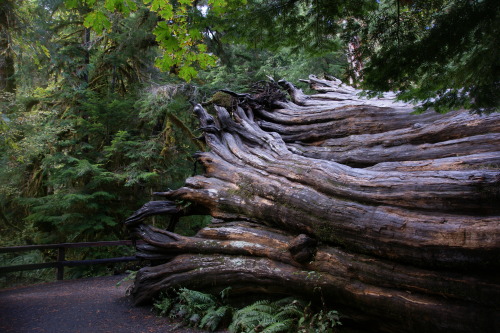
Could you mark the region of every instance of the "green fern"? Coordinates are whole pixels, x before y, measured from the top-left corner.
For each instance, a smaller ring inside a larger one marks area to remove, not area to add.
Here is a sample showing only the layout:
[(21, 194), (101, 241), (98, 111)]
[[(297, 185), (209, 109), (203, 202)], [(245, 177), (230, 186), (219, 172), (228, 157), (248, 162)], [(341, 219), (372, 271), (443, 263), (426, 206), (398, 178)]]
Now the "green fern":
[[(154, 307), (161, 316), (168, 316), (176, 319), (180, 319), (185, 325), (207, 329), (211, 331), (215, 331), (226, 317), (229, 317), (232, 311), (232, 308), (219, 302), (215, 296), (186, 288), (181, 288), (175, 292), (176, 296), (170, 297), (166, 294), (162, 294), (158, 300), (154, 303)], [(224, 295), (228, 292), (225, 289)]]
[(271, 302), (267, 300), (259, 301), (235, 312), (231, 326), (229, 327), (230, 331), (237, 333), (242, 332), (253, 332), (257, 331), (268, 332), (293, 332), (296, 327), (299, 320), (303, 313), (304, 308), (302, 303), (292, 298), (287, 298), (275, 302)]
[(334, 327), (342, 325), (340, 321), (340, 317), (337, 311), (333, 310), (326, 312), (324, 310), (320, 310), (320, 311), (312, 315), (307, 325), (308, 327), (308, 332), (315, 333), (324, 333), (322, 332), (328, 333), (333, 332)]
[(334, 327), (341, 325), (338, 311), (327, 311), (323, 309), (318, 312), (313, 312), (310, 305), (301, 300), (291, 297), (285, 298), (272, 302), (268, 300), (260, 300), (243, 308), (236, 310), (223, 302), (230, 290), (228, 287), (220, 293), (219, 298), (213, 295), (185, 288), (181, 288), (175, 292), (175, 296), (170, 296), (163, 294), (154, 306), (160, 315), (182, 320), (183, 324), (213, 331), (228, 319), (233, 318), (228, 328), (231, 333), (254, 333), (258, 332), (273, 333), (299, 332), (304, 333), (326, 333), (333, 332)]
[(180, 288), (178, 297), (180, 301), (186, 304), (189, 314), (195, 313), (199, 311), (206, 311), (216, 304), (216, 298), (212, 295), (192, 290), (185, 288)]
[(173, 303), (174, 303), (172, 299), (167, 296), (167, 294), (162, 294), (158, 299), (153, 305), (153, 307), (157, 312), (159, 316), (166, 316), (171, 310)]
[(259, 301), (235, 312), (229, 330), (234, 333), (247, 333), (262, 332), (269, 333), (284, 332), (325, 333), (332, 332), (335, 326), (341, 325), (339, 315), (337, 311), (332, 311), (326, 312), (322, 310), (311, 315), (310, 305), (306, 305), (303, 301), (289, 297), (273, 302), (267, 300)]
[(294, 319), (287, 319), (285, 320), (276, 322), (266, 327), (262, 332), (263, 333), (269, 333), (288, 332), (294, 332), (295, 326), (296, 328), (296, 323)]
[(198, 327), (203, 329), (207, 329), (211, 331), (215, 331), (219, 325), (227, 315), (231, 313), (231, 307), (227, 306), (214, 306), (207, 311), (204, 316), (201, 320)]

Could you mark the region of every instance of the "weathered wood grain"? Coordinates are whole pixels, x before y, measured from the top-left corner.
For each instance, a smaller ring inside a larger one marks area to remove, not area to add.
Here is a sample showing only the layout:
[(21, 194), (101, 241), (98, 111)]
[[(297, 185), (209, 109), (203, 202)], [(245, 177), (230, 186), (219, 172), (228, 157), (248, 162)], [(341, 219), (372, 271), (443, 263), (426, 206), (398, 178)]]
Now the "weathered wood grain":
[[(290, 100), (265, 100), (266, 96), (282, 96), (275, 83), (260, 91), (258, 96), (237, 95), (238, 104), (230, 113), (222, 107), (215, 107), (217, 115), (211, 115), (200, 105), (195, 106), (209, 151), (196, 153), (196, 158), (204, 166), (204, 173), (187, 179), (183, 188), (154, 194), (165, 199), (148, 204), (126, 221), (134, 235), (147, 243), (138, 247), (138, 256), (164, 264), (140, 270), (132, 293), (137, 303), (149, 301), (161, 291), (172, 287), (185, 286), (200, 289), (219, 289), (231, 285), (235, 293), (271, 293), (300, 294), (316, 299), (327, 299), (347, 313), (356, 313), (376, 322), (377, 329), (393, 332), (441, 331), (446, 332), (495, 331), (500, 304), (500, 114), (477, 115), (462, 110), (440, 115), (431, 111), (416, 115), (411, 105), (396, 101), (391, 93), (374, 100), (360, 97), (358, 91), (335, 80), (325, 80), (311, 77), (306, 81), (320, 93), (308, 96), (286, 81), (279, 84), (290, 94)], [(155, 213), (168, 213), (177, 218), (184, 215), (211, 214), (214, 223), (190, 238), (146, 225), (143, 219)]]

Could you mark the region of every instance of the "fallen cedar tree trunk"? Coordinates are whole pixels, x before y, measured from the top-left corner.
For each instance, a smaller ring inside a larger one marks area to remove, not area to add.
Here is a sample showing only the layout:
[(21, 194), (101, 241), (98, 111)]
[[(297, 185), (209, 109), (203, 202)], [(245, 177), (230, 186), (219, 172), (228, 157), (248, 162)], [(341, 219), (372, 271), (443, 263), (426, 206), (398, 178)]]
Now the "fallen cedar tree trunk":
[[(239, 103), (231, 110), (216, 106), (217, 116), (213, 117), (200, 105), (194, 106), (210, 151), (197, 153), (197, 159), (204, 167), (204, 174), (187, 179), (184, 188), (155, 194), (166, 200), (149, 202), (127, 220), (126, 225), (146, 243), (138, 246), (138, 256), (162, 264), (141, 269), (137, 276), (132, 294), (138, 304), (150, 301), (163, 290), (181, 286), (202, 290), (220, 290), (231, 285), (233, 295), (250, 293), (293, 294), (321, 300), (360, 320), (369, 322), (372, 331), (407, 332), (437, 331), (448, 332), (492, 332), (499, 328), (500, 292), (500, 114), (476, 115), (463, 110), (442, 114), (431, 112), (412, 114), (412, 106), (397, 101), (390, 95), (377, 99), (361, 99), (356, 90), (335, 80), (321, 80), (311, 76), (308, 81), (318, 94), (307, 96), (287, 82), (280, 82), (281, 88), (288, 91), (291, 100), (286, 100), (275, 82), (253, 95), (232, 94)], [(210, 214), (214, 221), (194, 237), (184, 237), (168, 231), (155, 228), (144, 223), (144, 218), (154, 214), (170, 214), (174, 221), (185, 215)]]

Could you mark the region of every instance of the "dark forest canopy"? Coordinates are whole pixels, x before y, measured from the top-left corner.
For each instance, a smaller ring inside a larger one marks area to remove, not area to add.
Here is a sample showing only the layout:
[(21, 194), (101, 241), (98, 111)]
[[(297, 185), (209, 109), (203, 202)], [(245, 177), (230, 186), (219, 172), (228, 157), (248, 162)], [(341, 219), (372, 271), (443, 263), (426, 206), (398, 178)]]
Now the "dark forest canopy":
[[(160, 16), (155, 32), (157, 41), (166, 53), (156, 64), (165, 71), (175, 65), (181, 78), (190, 79), (196, 75), (197, 67), (203, 68), (214, 64), (213, 50), (208, 50), (204, 45), (219, 44), (219, 56), (223, 56), (224, 49), (220, 44), (239, 42), (260, 48), (278, 49), (283, 46), (303, 50), (311, 54), (327, 54), (347, 47), (349, 43), (357, 43), (352, 55), (360, 65), (360, 76), (350, 73), (362, 87), (371, 91), (400, 91), (400, 98), (413, 101), (424, 101), (423, 108), (433, 107), (440, 112), (462, 107), (488, 112), (496, 110), (499, 104), (499, 58), (498, 54), (500, 17), (500, 4), (494, 0), (471, 1), (467, 0), (327, 1), (283, 0), (184, 1), (174, 2), (156, 0), (144, 2)], [(86, 22), (100, 32), (109, 26), (102, 11), (96, 10)], [(118, 9), (125, 13), (138, 7), (133, 1), (105, 1), (107, 9)], [(85, 1), (97, 8), (99, 1)], [(76, 2), (67, 0), (67, 4)]]
[[(325, 1), (290, 0), (230, 0), (178, 1), (156, 0), (137, 1), (129, 0), (72, 0), (26, 1), (17, 2), (26, 7), (38, 5), (53, 13), (62, 8), (69, 9), (66, 18), (81, 15), (84, 26), (105, 35), (112, 30), (118, 20), (131, 16), (157, 15), (156, 24), (150, 28), (164, 54), (155, 60), (156, 65), (164, 71), (170, 71), (187, 81), (195, 77), (199, 70), (216, 65), (216, 56), (223, 60), (229, 43), (244, 43), (253, 47), (275, 50), (285, 47), (304, 51), (311, 55), (325, 54), (348, 49), (349, 44), (355, 45), (349, 52), (358, 65), (356, 69), (351, 67), (346, 73), (362, 87), (374, 94), (381, 91), (400, 91), (400, 98), (409, 101), (423, 101), (422, 108), (433, 107), (440, 112), (462, 107), (487, 112), (497, 110), (499, 103), (499, 58), (498, 54), (500, 17), (500, 4), (494, 0), (471, 1), (467, 0)], [(12, 52), (7, 44), (10, 26), (16, 21), (12, 15), (13, 1), (4, 1), (0, 8), (0, 31), (3, 51), (0, 73), (12, 73)]]

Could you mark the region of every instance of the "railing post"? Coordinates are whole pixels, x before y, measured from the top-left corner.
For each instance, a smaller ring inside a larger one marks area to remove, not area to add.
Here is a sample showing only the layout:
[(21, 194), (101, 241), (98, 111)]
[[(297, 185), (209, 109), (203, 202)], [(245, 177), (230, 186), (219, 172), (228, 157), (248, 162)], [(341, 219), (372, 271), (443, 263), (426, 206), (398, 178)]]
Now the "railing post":
[(64, 270), (65, 252), (65, 248), (63, 247), (58, 247), (57, 266), (57, 271), (56, 276), (57, 280), (63, 280), (64, 278)]

